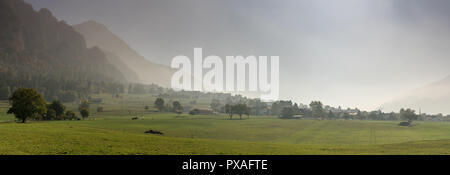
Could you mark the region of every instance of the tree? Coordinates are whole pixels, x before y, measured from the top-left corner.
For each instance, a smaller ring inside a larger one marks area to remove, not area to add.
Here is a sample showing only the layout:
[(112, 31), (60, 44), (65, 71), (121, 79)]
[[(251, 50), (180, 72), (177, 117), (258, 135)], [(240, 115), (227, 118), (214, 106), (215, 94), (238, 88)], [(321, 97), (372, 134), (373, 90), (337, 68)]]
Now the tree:
[(165, 106), (164, 105), (164, 100), (162, 98), (158, 98), (156, 99), (154, 104), (156, 108), (160, 111), (163, 111)]
[(312, 111), (312, 117), (315, 118), (322, 118), (326, 116), (325, 113), (326, 115), (324, 108), (323, 109), (323, 104), (319, 101), (312, 101), (310, 105), (310, 107)]
[(300, 111), (300, 109), (297, 103), (295, 103), (293, 107), (293, 112), (298, 114)]
[(89, 113), (88, 109), (82, 109), (81, 108), (80, 113), (83, 118), (85, 118), (89, 117)]
[(173, 111), (179, 115), (180, 114), (183, 112), (183, 108), (180, 102), (176, 101), (174, 101), (172, 105), (173, 105)]
[(55, 113), (56, 117), (62, 117), (66, 108), (59, 100), (55, 100), (49, 105), (48, 105), (47, 109), (53, 109)]
[(294, 115), (294, 108), (292, 107), (286, 107), (282, 109), (281, 113), (281, 117), (284, 118), (292, 118)]
[(7, 113), (10, 114), (14, 114), (16, 118), (17, 118), (23, 122), (21, 123), (25, 123), (27, 118), (33, 117), (34, 115), (43, 114), (47, 112), (46, 104), (45, 101), (42, 96), (33, 89), (29, 88), (20, 88), (16, 90), (15, 90), (12, 96), (9, 98), (9, 102), (11, 106)]
[(401, 109), (399, 114), (401, 119), (408, 120), (409, 123), (411, 123), (414, 121), (412, 120), (417, 120), (419, 116), (415, 114), (415, 111), (411, 109)]
[(55, 120), (57, 118), (56, 111), (53, 109), (48, 109), (46, 115), (45, 113), (45, 118), (43, 119), (48, 120)]
[(258, 99), (252, 99), (247, 102), (247, 103), (250, 112), (249, 113), (253, 115), (269, 115), (269, 110), (266, 103), (260, 101), (262, 100)]
[(83, 118), (85, 118), (89, 117), (89, 106), (90, 106), (88, 101), (87, 100), (83, 100), (80, 104), (79, 106), (79, 110), (80, 114)]
[(232, 107), (234, 112), (239, 115), (241, 120), (242, 120), (242, 115), (247, 113), (248, 110), (247, 105), (243, 104), (239, 104), (235, 105)]
[(231, 120), (232, 120), (233, 114), (233, 105), (227, 104), (226, 104), (224, 108), (225, 108), (225, 112), (229, 115), (230, 119)]
[(67, 111), (65, 114), (66, 119), (73, 120), (75, 120), (77, 117), (75, 113), (71, 111)]
[(293, 105), (292, 101), (277, 101), (272, 104), (271, 111), (271, 115), (277, 115), (277, 116), (281, 115), (281, 113), (283, 109), (283, 108), (288, 107), (292, 107)]
[(335, 119), (336, 118), (335, 114), (331, 111), (330, 110), (327, 116), (329, 119)]
[(251, 108), (247, 106), (246, 105), (244, 112), (245, 116), (246, 114), (248, 119), (250, 118), (252, 108)]
[(282, 110), (280, 105), (279, 102), (274, 102), (271, 107), (271, 115), (279, 115), (281, 114), (281, 110)]
[(397, 114), (395, 112), (391, 112), (390, 114), (389, 112), (389, 120), (398, 120)]
[(343, 119), (347, 120), (351, 119), (351, 117), (349, 113), (347, 112), (343, 112), (342, 115), (343, 115), (342, 118), (345, 118)]

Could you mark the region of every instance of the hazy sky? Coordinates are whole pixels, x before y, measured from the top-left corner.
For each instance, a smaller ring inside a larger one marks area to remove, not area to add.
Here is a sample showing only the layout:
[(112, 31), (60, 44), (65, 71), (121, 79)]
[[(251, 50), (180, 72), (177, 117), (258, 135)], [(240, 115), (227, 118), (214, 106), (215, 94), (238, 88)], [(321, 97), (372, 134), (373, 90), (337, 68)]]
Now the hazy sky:
[(272, 0), (225, 0), (221, 1), (207, 0), (32, 0), (26, 0), (38, 9), (44, 7), (49, 8), (57, 18), (64, 20), (71, 24), (77, 24), (91, 19), (104, 24), (112, 31), (120, 36), (133, 48), (152, 61), (168, 65), (173, 57), (182, 54), (192, 57), (194, 47), (202, 47), (205, 55), (212, 54), (224, 57), (230, 55), (251, 55), (280, 56), (281, 72), (281, 98), (304, 103), (314, 100), (320, 100), (329, 105), (348, 107), (357, 107), (368, 110), (377, 108), (383, 103), (408, 91), (445, 77), (450, 74), (450, 19), (450, 1), (442, 0), (293, 0), (276, 1)]

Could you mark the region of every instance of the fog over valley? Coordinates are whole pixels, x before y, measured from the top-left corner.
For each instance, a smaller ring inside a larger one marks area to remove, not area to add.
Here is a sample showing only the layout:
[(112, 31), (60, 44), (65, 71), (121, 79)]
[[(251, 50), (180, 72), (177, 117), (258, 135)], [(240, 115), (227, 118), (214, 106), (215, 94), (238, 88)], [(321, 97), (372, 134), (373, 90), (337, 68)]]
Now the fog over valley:
[[(415, 93), (415, 89), (431, 86), (435, 82), (441, 81), (450, 75), (448, 68), (450, 64), (450, 2), (443, 0), (426, 1), (422, 0), (347, 0), (343, 1), (323, 0), (288, 0), (283, 2), (264, 0), (239, 1), (177, 0), (155, 0), (151, 1), (135, 0), (87, 0), (65, 1), (43, 0), (26, 0), (36, 9), (49, 8), (55, 16), (71, 25), (76, 25), (92, 20), (102, 24), (119, 37), (139, 55), (139, 59), (146, 59), (166, 71), (165, 77), (174, 70), (166, 69), (176, 55), (185, 55), (192, 58), (194, 48), (199, 47), (203, 48), (204, 55), (217, 55), (223, 58), (230, 55), (280, 56), (280, 98), (306, 104), (314, 100), (319, 100), (328, 105), (373, 110), (381, 109), (387, 112), (399, 110), (399, 106), (410, 107), (418, 111), (433, 113), (450, 113), (445, 107), (450, 101), (450, 95), (443, 91), (437, 95), (436, 88)], [(134, 76), (135, 80), (143, 80), (144, 68)], [(147, 81), (151, 81), (159, 75), (148, 73)], [(414, 99), (415, 105), (410, 105), (411, 100), (400, 100), (406, 96)], [(126, 58), (121, 58), (129, 68), (134, 66), (126, 63)], [(446, 84), (437, 91), (448, 89)], [(121, 71), (128, 70), (122, 66)]]
[[(293, 172), (301, 172), (297, 165), (327, 167), (332, 171), (350, 165), (367, 169), (398, 168), (403, 172), (409, 166), (399, 166), (399, 161), (409, 165), (425, 165), (417, 160), (421, 158), (435, 168), (445, 157), (433, 161), (425, 156), (395, 159), (395, 155), (450, 155), (450, 149), (450, 0), (282, 0), (63, 0), (0, 0), (0, 155), (44, 155), (30, 159), (25, 156), (11, 159), (27, 161), (37, 167), (74, 165), (82, 164), (102, 171), (110, 167), (120, 167), (129, 171), (138, 168), (141, 160), (144, 169), (167, 174), (235, 173), (268, 174), (291, 168)], [(79, 163), (63, 162), (70, 159), (57, 158), (53, 161), (45, 155), (67, 156), (72, 155), (111, 155), (102, 160), (115, 159), (118, 166), (101, 167), (94, 157), (93, 163), (76, 158)], [(385, 159), (378, 157), (344, 158), (353, 155), (392, 155)], [(341, 160), (302, 155), (343, 155)], [(136, 158), (125, 159), (113, 155), (136, 155)], [(123, 166), (126, 161), (132, 164), (130, 168)], [(206, 160), (201, 155), (209, 155)]]

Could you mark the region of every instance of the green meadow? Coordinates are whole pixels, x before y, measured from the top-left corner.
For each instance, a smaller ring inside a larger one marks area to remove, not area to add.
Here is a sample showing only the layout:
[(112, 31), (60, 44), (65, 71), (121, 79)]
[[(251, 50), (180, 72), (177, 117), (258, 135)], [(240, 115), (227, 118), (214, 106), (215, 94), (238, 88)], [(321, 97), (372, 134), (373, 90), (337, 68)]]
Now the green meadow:
[[(7, 115), (8, 103), (0, 102), (0, 154), (12, 155), (87, 155), (216, 155), (220, 154), (233, 155), (296, 155), (337, 154), (341, 155), (394, 154), (450, 154), (450, 123), (442, 122), (415, 122), (415, 127), (403, 127), (396, 125), (400, 122), (388, 121), (325, 120), (285, 120), (270, 116), (244, 116), (241, 121), (237, 115), (230, 121), (226, 115), (195, 115), (151, 112), (143, 107), (153, 105), (155, 97), (151, 95), (124, 95), (120, 98), (114, 98), (110, 95), (100, 95), (95, 98), (103, 98), (102, 104), (91, 104), (91, 116), (87, 119), (79, 121), (30, 121), (24, 124), (17, 123), (12, 115)], [(207, 109), (209, 100), (198, 100), (194, 107)], [(144, 132), (151, 129), (163, 132), (165, 135), (152, 135)], [(71, 110), (76, 111), (77, 103), (65, 105)], [(97, 106), (102, 106), (105, 111), (100, 113), (95, 110)], [(173, 99), (187, 105), (190, 100)], [(130, 120), (137, 116), (139, 120)]]

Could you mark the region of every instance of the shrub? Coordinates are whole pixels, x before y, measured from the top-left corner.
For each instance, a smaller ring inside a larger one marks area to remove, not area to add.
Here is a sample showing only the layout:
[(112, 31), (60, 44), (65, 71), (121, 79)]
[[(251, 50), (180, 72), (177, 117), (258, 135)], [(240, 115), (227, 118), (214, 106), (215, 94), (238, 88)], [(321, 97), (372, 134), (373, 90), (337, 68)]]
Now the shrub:
[(65, 114), (65, 118), (68, 120), (76, 120), (78, 118), (75, 113), (71, 111), (67, 111)]
[(46, 114), (45, 115), (44, 120), (55, 120), (57, 118), (56, 111), (53, 109), (48, 109)]
[(48, 111), (49, 110), (51, 109), (55, 111), (57, 117), (62, 117), (66, 108), (60, 101), (56, 100), (54, 100), (51, 104), (47, 106)]
[(88, 109), (82, 109), (81, 108), (80, 113), (83, 118), (85, 118), (89, 117), (89, 113)]

